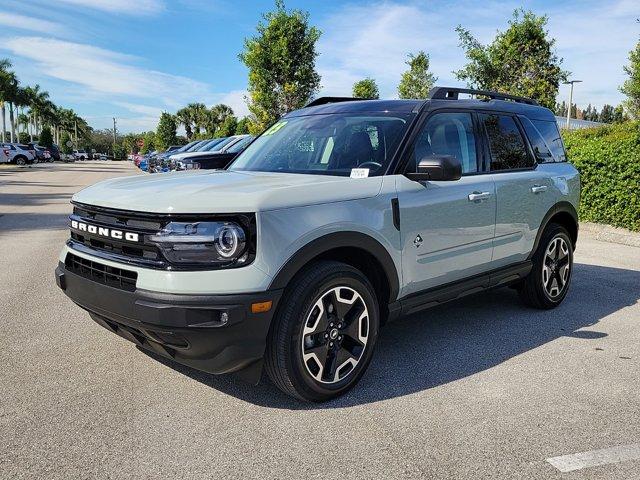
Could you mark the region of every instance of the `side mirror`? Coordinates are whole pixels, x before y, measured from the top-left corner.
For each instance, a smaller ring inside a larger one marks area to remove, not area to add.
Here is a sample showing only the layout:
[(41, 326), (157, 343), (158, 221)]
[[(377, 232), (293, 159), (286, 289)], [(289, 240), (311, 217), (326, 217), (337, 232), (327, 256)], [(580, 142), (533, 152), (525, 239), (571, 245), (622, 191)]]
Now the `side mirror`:
[(462, 167), (461, 163), (456, 157), (448, 155), (430, 155), (421, 159), (418, 164), (416, 172), (408, 172), (404, 175), (411, 180), (418, 181), (454, 181), (460, 179), (462, 175)]

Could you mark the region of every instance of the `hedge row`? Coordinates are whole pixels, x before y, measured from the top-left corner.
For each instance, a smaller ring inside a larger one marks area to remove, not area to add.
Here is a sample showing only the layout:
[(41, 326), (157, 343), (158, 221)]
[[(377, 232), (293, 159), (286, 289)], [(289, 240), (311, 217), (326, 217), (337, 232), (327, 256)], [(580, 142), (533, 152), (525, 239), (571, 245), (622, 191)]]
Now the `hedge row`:
[(580, 220), (612, 225), (640, 232), (640, 122), (626, 122), (621, 124), (609, 125), (593, 129), (564, 131), (563, 136), (569, 160), (580, 171), (582, 184), (580, 214)]

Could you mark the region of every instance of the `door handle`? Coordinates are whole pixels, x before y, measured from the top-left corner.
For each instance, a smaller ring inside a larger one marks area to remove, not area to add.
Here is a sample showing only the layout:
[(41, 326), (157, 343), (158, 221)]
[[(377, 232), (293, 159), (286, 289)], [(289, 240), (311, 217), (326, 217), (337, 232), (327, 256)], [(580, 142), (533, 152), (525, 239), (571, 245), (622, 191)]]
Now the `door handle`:
[(474, 192), (468, 195), (468, 200), (473, 202), (477, 202), (482, 200), (487, 199), (491, 196), (491, 192)]
[(531, 192), (535, 194), (541, 193), (547, 191), (548, 187), (543, 185), (535, 185), (531, 187)]

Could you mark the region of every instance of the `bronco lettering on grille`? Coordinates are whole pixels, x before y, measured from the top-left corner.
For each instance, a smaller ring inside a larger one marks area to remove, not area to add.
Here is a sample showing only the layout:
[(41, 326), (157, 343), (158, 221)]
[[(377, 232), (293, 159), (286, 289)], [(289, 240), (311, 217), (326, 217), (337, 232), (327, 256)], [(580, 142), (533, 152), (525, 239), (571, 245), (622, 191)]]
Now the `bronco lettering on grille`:
[(99, 227), (75, 220), (71, 220), (71, 228), (80, 231), (100, 236), (121, 240), (123, 239), (127, 241), (135, 242), (139, 242), (139, 234), (132, 232), (124, 232), (119, 230), (111, 229), (104, 227)]

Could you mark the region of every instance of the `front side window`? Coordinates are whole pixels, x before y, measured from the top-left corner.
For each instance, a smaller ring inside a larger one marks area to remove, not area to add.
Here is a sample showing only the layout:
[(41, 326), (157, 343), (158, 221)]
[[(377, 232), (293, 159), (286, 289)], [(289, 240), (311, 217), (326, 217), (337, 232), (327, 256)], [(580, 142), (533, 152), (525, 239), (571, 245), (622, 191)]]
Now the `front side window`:
[(471, 113), (456, 112), (436, 114), (430, 117), (422, 128), (411, 151), (409, 167), (413, 172), (421, 160), (430, 156), (439, 155), (447, 155), (455, 157), (461, 162), (463, 174), (477, 172), (478, 167), (475, 138)]
[(532, 122), (545, 140), (557, 162), (566, 162), (566, 154), (560, 133), (556, 121), (533, 120)]
[(360, 114), (352, 113), (340, 113), (284, 118), (277, 122), (249, 145), (230, 166), (228, 170), (261, 171), (291, 173), (304, 173), (349, 176), (353, 169), (367, 169), (367, 176), (375, 176), (384, 174), (410, 119), (410, 115), (401, 115), (381, 113)]
[(513, 117), (507, 115), (491, 114), (480, 114), (481, 122), (484, 126), (488, 138), (491, 156), (491, 171), (511, 170), (515, 169), (530, 168), (534, 166), (534, 161), (528, 153), (525, 142)]

